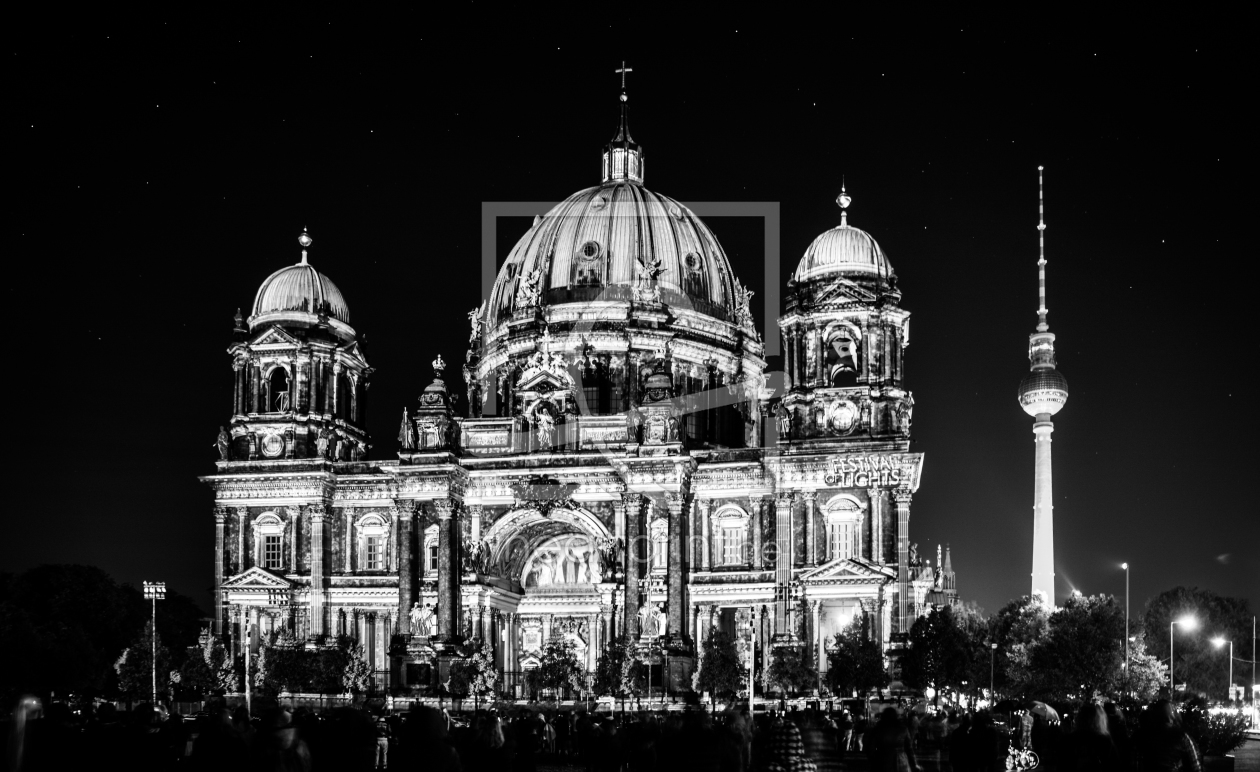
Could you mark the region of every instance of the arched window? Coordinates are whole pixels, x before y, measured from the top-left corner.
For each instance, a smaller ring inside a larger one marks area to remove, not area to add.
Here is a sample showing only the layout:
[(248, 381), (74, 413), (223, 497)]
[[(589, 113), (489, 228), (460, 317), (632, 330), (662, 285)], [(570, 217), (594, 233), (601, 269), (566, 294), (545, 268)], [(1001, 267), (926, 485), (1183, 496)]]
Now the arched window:
[(583, 287), (602, 287), (604, 266), (603, 251), (601, 245), (595, 241), (586, 241), (576, 252), (573, 257), (573, 285)]
[(438, 549), (439, 540), (438, 533), (438, 526), (435, 524), (425, 530), (423, 536), (422, 569), (425, 574), (431, 574), (436, 577), (438, 570), (438, 562), (439, 558)]
[(269, 412), (286, 412), (289, 408), (289, 377), (286, 369), (282, 366), (276, 366), (269, 374), (267, 383), (268, 391), (268, 403), (267, 408)]
[(653, 571), (665, 571), (668, 567), (669, 554), (668, 547), (668, 522), (666, 518), (659, 518), (652, 523), (650, 540), (651, 548), (651, 566)]
[(267, 512), (258, 517), (254, 522), (253, 526), (255, 539), (255, 564), (270, 570), (280, 570), (284, 568), (284, 524), (274, 512)]
[(694, 251), (686, 255), (683, 260), (685, 269), (684, 286), (685, 293), (693, 297), (707, 299), (707, 292), (704, 261), (702, 256)]
[(747, 513), (739, 506), (729, 505), (721, 508), (713, 515), (714, 529), (716, 540), (716, 565), (735, 566), (748, 564), (747, 536), (749, 519)]
[(343, 370), (337, 377), (337, 409), (336, 416), (342, 420), (354, 423), (354, 418), (351, 414), (351, 409), (353, 397), (353, 385), (347, 373)]
[(388, 569), (387, 551), (388, 535), (388, 527), (385, 521), (381, 516), (373, 514), (362, 517), (356, 525), (358, 541), (358, 562), (360, 570), (367, 571), (382, 571)]
[(855, 384), (859, 368), (858, 363), (859, 355), (860, 331), (850, 324), (837, 322), (830, 325), (824, 334), (825, 352), (825, 359), (828, 370), (828, 383), (833, 386), (850, 386)]
[(827, 556), (828, 560), (845, 559), (860, 556), (861, 529), (864, 512), (863, 506), (850, 497), (841, 495), (834, 498), (825, 505), (824, 512), (824, 521), (826, 530)]

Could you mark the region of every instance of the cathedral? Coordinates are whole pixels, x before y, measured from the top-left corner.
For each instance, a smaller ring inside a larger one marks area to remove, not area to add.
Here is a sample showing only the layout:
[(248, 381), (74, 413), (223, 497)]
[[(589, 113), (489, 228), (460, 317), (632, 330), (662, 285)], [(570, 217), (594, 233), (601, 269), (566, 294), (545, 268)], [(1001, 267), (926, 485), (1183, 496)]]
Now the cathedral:
[[(362, 643), (379, 688), (397, 692), (439, 683), (453, 659), (488, 643), (502, 672), (517, 673), (535, 668), (548, 641), (568, 640), (589, 671), (610, 641), (633, 641), (674, 689), (689, 689), (700, 646), (711, 630), (725, 631), (765, 669), (764, 651), (799, 645), (823, 671), (833, 635), (855, 623), (892, 654), (917, 616), (956, 595), (948, 556), (924, 561), (910, 539), (911, 510), (924, 459), (909, 450), (914, 400), (902, 377), (910, 326), (890, 259), (869, 234), (848, 224), (849, 195), (840, 193), (839, 224), (812, 240), (788, 281), (780, 327), (784, 372), (771, 389), (763, 343), (749, 309), (749, 296), (712, 231), (687, 206), (644, 187), (644, 151), (629, 135), (623, 82), (620, 128), (602, 152), (602, 179), (539, 216), (506, 257), (489, 296), (470, 315), (470, 341), (463, 366), (449, 367), (439, 355), (415, 405), (402, 405), (396, 455), (368, 458), (367, 386), (374, 373), (357, 342), (346, 300), (333, 282), (310, 263), (311, 237), (303, 232), (299, 263), (278, 269), (260, 285), (247, 318), (238, 313), (230, 353), (235, 380), (231, 415), (219, 430), (217, 470), (201, 479), (215, 495), (214, 632), (242, 653), (248, 628), (265, 635), (282, 630), (311, 643), (347, 634)], [(453, 373), (465, 379), (467, 400), (456, 400), (447, 383)]]

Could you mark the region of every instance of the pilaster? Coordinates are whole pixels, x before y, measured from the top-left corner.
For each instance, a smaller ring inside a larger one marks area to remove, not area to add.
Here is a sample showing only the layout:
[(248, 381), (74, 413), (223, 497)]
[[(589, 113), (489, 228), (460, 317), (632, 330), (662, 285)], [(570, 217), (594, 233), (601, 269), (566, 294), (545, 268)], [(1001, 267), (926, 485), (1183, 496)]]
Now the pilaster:
[(458, 525), (458, 504), (450, 499), (441, 499), (433, 502), (438, 516), (439, 555), (438, 578), (437, 639), (449, 641), (456, 638), (458, 630), (458, 620), (460, 603), (458, 575), (459, 557), (457, 553), (460, 545), (460, 540), (454, 530)]
[(908, 528), (912, 492), (906, 488), (898, 488), (893, 491), (893, 502), (897, 518), (898, 591), (899, 595), (897, 611), (900, 631), (905, 634), (909, 629), (909, 596), (910, 588), (908, 564), (909, 556), (909, 539)]
[(216, 507), (214, 511), (215, 529), (215, 558), (214, 589), (215, 615), (212, 630), (213, 634), (217, 637), (221, 636), (224, 614), (224, 607), (222, 589), (225, 560), (225, 547), (224, 543), (225, 531), (225, 523), (228, 516), (228, 509), (223, 507)]
[(403, 635), (410, 632), (410, 611), (413, 605), (414, 589), (412, 582), (412, 562), (411, 537), (413, 518), (413, 504), (409, 501), (394, 501), (394, 515), (397, 531), (396, 543), (393, 548), (397, 551), (397, 568), (399, 585), (398, 596), (398, 612), (397, 616), (399, 631)]
[(691, 642), (687, 633), (684, 593), (689, 572), (684, 547), (686, 527), (684, 510), (688, 496), (681, 493), (670, 493), (664, 496), (669, 515), (668, 526), (669, 551), (667, 595), (669, 638), (671, 645), (688, 647)]
[(325, 632), (324, 620), (325, 552), (326, 548), (325, 544), (324, 525), (326, 511), (324, 504), (315, 504), (307, 506), (307, 514), (310, 524), (311, 585), (310, 596), (311, 632), (312, 636), (322, 636)]
[(645, 538), (643, 534), (643, 509), (645, 500), (642, 495), (635, 493), (625, 493), (622, 497), (626, 520), (625, 581), (625, 604), (623, 615), (627, 636), (632, 639), (638, 637), (638, 613), (641, 602), (641, 578), (644, 566), (644, 558)]

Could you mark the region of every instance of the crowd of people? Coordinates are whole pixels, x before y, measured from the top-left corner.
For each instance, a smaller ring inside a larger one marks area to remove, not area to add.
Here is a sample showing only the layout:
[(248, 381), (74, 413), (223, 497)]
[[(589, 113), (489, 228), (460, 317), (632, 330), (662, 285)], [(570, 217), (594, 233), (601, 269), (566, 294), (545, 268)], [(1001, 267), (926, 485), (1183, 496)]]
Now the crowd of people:
[(253, 715), (244, 707), (213, 700), (193, 721), (145, 703), (124, 715), (108, 702), (77, 713), (62, 703), (43, 708), (20, 707), (9, 719), (6, 768), (23, 771), (88, 769), (109, 761), (122, 761), (129, 770), (252, 770), (278, 772), (397, 770), (533, 771), (545, 766), (600, 772), (639, 772), (643, 770), (687, 770), (691, 772), (806, 772), (849, 769), (876, 772), (996, 772), (1008, 769), (1008, 750), (1018, 750), (1018, 767), (1036, 755), (1037, 768), (1049, 772), (1199, 772), (1199, 760), (1193, 742), (1177, 725), (1175, 710), (1165, 699), (1142, 711), (1134, 732), (1117, 706), (1088, 703), (1060, 722), (1025, 712), (997, 722), (988, 712), (922, 714), (887, 706), (869, 722), (845, 711), (773, 711), (753, 717), (745, 710), (596, 714), (514, 707), (504, 716), (491, 709), (454, 717), (436, 708), (414, 705), (404, 714), (375, 717), (357, 708), (341, 707), (321, 713), (259, 699)]

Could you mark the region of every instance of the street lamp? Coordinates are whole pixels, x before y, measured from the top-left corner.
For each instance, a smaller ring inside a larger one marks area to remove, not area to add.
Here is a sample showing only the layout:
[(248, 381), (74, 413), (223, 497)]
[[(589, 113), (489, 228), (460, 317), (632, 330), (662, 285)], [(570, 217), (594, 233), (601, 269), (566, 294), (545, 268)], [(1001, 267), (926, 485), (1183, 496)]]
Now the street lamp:
[(151, 640), (151, 664), (152, 704), (155, 710), (157, 706), (156, 673), (156, 601), (164, 599), (166, 590), (164, 582), (151, 582), (146, 581), (142, 582), (143, 590), (143, 598), (151, 600), (152, 605)]
[(994, 665), (995, 661), (995, 654), (998, 646), (995, 642), (990, 644), (991, 660), (990, 695), (990, 700), (994, 705), (996, 702), (994, 687), (994, 675), (995, 669)]
[(1226, 700), (1232, 703), (1232, 669), (1233, 657), (1232, 640), (1226, 640), (1220, 636), (1216, 636), (1211, 641), (1215, 647), (1219, 648), (1227, 644), (1229, 647), (1229, 677), (1227, 691), (1228, 696)]
[(1120, 567), (1124, 570), (1126, 587), (1125, 594), (1125, 622), (1124, 645), (1124, 665), (1125, 693), (1127, 697), (1129, 689), (1130, 667), (1129, 630), (1129, 563), (1123, 562)]
[(1174, 697), (1175, 691), (1174, 666), (1174, 637), (1173, 632), (1176, 625), (1181, 625), (1186, 632), (1195, 630), (1198, 624), (1197, 619), (1191, 615), (1187, 615), (1170, 622), (1170, 661), (1169, 665), (1170, 673), (1170, 690), (1169, 697), (1171, 701)]

